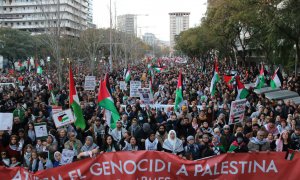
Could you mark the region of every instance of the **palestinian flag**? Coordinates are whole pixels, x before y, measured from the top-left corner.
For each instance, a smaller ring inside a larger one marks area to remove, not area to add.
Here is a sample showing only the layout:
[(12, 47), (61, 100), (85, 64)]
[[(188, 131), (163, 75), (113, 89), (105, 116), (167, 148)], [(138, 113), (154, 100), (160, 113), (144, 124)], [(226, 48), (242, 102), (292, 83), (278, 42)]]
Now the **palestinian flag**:
[(216, 90), (216, 85), (219, 81), (220, 80), (219, 75), (218, 66), (217, 61), (215, 61), (214, 68), (214, 72), (213, 77), (211, 81), (210, 91), (211, 95), (211, 96), (215, 96)]
[(130, 81), (131, 77), (131, 73), (130, 69), (127, 69), (124, 77), (125, 82), (128, 83)]
[(37, 69), (37, 74), (42, 74), (43, 70), (41, 66), (38, 66)]
[(220, 144), (217, 146), (221, 153), (222, 152), (226, 152), (226, 151), (223, 145), (221, 144)]
[(235, 80), (235, 76), (228, 75), (224, 75), (223, 77), (224, 81), (229, 89), (232, 90), (233, 88), (233, 84)]
[(183, 97), (182, 84), (182, 73), (180, 72), (179, 74), (177, 87), (176, 92), (175, 104), (175, 108), (174, 108), (176, 112), (180, 107), (180, 105), (183, 101)]
[(100, 82), (98, 94), (98, 105), (106, 110), (105, 113), (106, 117), (106, 121), (109, 126), (111, 129), (115, 129), (116, 128), (116, 124), (120, 117), (119, 113), (115, 106), (114, 101), (111, 95), (109, 81), (108, 76), (106, 73), (105, 79), (101, 82)]
[(163, 67), (153, 67), (153, 70), (158, 73), (164, 72), (165, 70), (165, 68)]
[(294, 150), (290, 149), (288, 149), (288, 151), (286, 153), (285, 159), (288, 160), (292, 160), (294, 158), (295, 152)]
[(272, 77), (272, 79), (270, 83), (270, 85), (272, 88), (273, 89), (280, 87), (281, 87), (283, 80), (283, 78), (281, 72), (280, 73), (279, 68), (277, 68), (277, 69)]
[(261, 68), (259, 76), (258, 76), (256, 81), (255, 86), (257, 89), (260, 89), (264, 86), (265, 82), (264, 71), (264, 67), (265, 66), (261, 65)]
[(49, 92), (50, 90), (52, 104), (57, 105), (56, 98), (54, 94), (52, 89), (52, 85), (50, 84), (52, 84), (51, 80), (47, 78), (46, 81), (47, 79), (47, 85)]
[(81, 109), (79, 100), (75, 86), (74, 78), (73, 75), (71, 67), (71, 65), (70, 64), (69, 71), (69, 103), (73, 110), (75, 119), (75, 126), (81, 128), (83, 130), (84, 130), (86, 126), (85, 121), (83, 115), (82, 109)]
[(241, 99), (243, 99), (247, 97), (249, 93), (247, 89), (245, 88), (244, 84), (240, 81), (240, 77), (238, 75), (236, 78), (237, 88), (238, 94), (236, 98), (236, 100)]
[(230, 146), (228, 152), (232, 152), (238, 148), (239, 146), (237, 142), (238, 141), (234, 141)]
[(152, 79), (150, 79), (149, 84), (150, 94), (151, 92), (152, 96), (154, 95), (152, 81)]

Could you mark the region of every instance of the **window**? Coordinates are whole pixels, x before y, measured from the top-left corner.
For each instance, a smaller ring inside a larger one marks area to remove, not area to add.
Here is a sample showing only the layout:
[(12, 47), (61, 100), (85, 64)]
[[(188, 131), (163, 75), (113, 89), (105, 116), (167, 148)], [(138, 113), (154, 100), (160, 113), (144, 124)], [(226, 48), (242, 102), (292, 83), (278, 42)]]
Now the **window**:
[(30, 22), (27, 24), (31, 25), (33, 23)]

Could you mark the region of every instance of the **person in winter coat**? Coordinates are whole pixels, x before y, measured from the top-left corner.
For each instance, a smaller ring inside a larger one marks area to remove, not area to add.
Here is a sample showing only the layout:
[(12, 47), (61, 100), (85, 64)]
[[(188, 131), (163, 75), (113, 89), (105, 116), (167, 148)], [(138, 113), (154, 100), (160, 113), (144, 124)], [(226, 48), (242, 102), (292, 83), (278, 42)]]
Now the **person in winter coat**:
[(276, 151), (278, 152), (287, 151), (289, 151), (287, 150), (292, 148), (291, 138), (290, 140), (289, 132), (285, 130), (284, 130), (281, 134), (279, 138), (276, 141)]
[(239, 131), (236, 135), (235, 139), (231, 144), (229, 148), (228, 152), (243, 153), (249, 152), (248, 151), (248, 149), (247, 144), (246, 144), (244, 135), (240, 132)]
[(264, 151), (270, 151), (270, 143), (264, 139), (265, 135), (265, 131), (261, 130), (260, 130), (257, 132), (257, 136), (255, 137), (250, 138), (250, 142), (248, 143), (248, 147), (249, 151), (255, 152)]
[(39, 156), (39, 161), (38, 170), (44, 170), (48, 169), (53, 168), (53, 165), (51, 161), (48, 157), (48, 153), (46, 152), (41, 152), (40, 154), (39, 152), (38, 158)]
[(115, 152), (120, 151), (119, 147), (111, 135), (108, 135), (105, 137), (104, 144), (101, 149), (101, 152), (99, 153), (108, 152)]
[(21, 153), (22, 149), (19, 143), (18, 138), (16, 135), (12, 135), (10, 138), (10, 142), (6, 149), (6, 151), (8, 155), (8, 157), (16, 157), (19, 162), (21, 159)]
[(160, 151), (162, 150), (162, 146), (159, 141), (155, 136), (155, 133), (156, 132), (152, 131), (147, 139), (146, 138), (145, 145), (145, 150), (156, 151)]
[(191, 135), (191, 136), (195, 136), (196, 132), (194, 128), (192, 126), (190, 122), (189, 124), (189, 120), (186, 116), (184, 119), (178, 122), (177, 127), (178, 137), (184, 137), (186, 138)]
[(139, 147), (142, 149), (146, 148), (145, 147), (145, 142), (148, 137), (149, 137), (152, 132), (152, 130), (149, 123), (144, 123), (142, 129), (138, 132), (137, 133), (136, 139), (137, 139)]
[(74, 132), (70, 132), (69, 135), (69, 140), (64, 144), (64, 148), (69, 150), (73, 150), (74, 152), (74, 156), (77, 156), (80, 152), (82, 146), (83, 146), (80, 140), (77, 139), (75, 134)]
[(189, 155), (191, 156), (191, 160), (196, 160), (201, 158), (200, 152), (201, 146), (200, 144), (196, 143), (195, 144), (195, 140), (193, 136), (188, 136), (187, 139), (188, 143), (186, 147), (185, 148), (185, 156), (187, 157)]
[(160, 125), (158, 128), (158, 129), (155, 135), (156, 137), (160, 143), (161, 144), (163, 144), (166, 139), (167, 139), (168, 135), (168, 133), (166, 131), (166, 127), (164, 125)]

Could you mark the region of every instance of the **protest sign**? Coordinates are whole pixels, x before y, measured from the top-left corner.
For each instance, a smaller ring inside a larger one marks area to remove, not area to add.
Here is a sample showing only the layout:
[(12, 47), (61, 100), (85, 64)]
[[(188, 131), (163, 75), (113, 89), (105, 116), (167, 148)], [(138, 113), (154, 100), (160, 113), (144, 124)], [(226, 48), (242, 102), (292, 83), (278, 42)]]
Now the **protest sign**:
[(4, 63), (3, 58), (4, 57), (0, 55), (0, 69), (3, 69), (3, 65)]
[(72, 109), (69, 109), (53, 114), (53, 119), (56, 127), (59, 128), (59, 127), (67, 125), (72, 123), (75, 122), (73, 114), (71, 110)]
[(153, 104), (154, 100), (153, 101), (153, 96), (150, 92), (150, 89), (148, 88), (139, 88), (138, 90), (140, 94), (141, 105), (142, 104)]
[(258, 178), (264, 180), (273, 180), (277, 179), (284, 180), (299, 180), (300, 172), (298, 168), (300, 165), (300, 153), (296, 152), (292, 161), (285, 159), (286, 152), (233, 153), (227, 153), (220, 155), (194, 161), (184, 159), (170, 153), (155, 151), (120, 151), (116, 152), (104, 153), (94, 158), (88, 158), (69, 164), (61, 166), (58, 168), (52, 168), (32, 173), (22, 167), (15, 167), (7, 168), (3, 166), (0, 167), (0, 177), (3, 179), (84, 179), (95, 180), (99, 179), (104, 180), (118, 179), (153, 180), (170, 180), (176, 179), (181, 180), (185, 179), (192, 180), (197, 180), (226, 179), (257, 180)]
[(47, 126), (47, 124), (45, 123), (35, 123), (34, 126), (35, 134), (37, 139), (46, 139), (48, 135)]
[(0, 113), (0, 130), (12, 130), (13, 122), (13, 113)]
[(229, 124), (233, 124), (238, 123), (243, 121), (245, 112), (246, 102), (248, 100), (244, 99), (241, 99), (243, 100), (237, 100), (232, 102), (231, 105), (229, 120)]
[(127, 85), (125, 81), (120, 81), (120, 89), (123, 90), (127, 90)]
[(72, 163), (74, 155), (74, 151), (73, 150), (63, 149), (62, 153), (62, 157), (60, 163), (62, 165), (68, 164)]
[(96, 82), (95, 76), (85, 76), (85, 81), (84, 88), (86, 91), (89, 90), (95, 90)]
[(52, 108), (52, 114), (54, 114), (62, 111), (62, 107), (61, 106), (57, 106), (53, 105)]
[(141, 89), (141, 81), (130, 81), (130, 97), (140, 97), (138, 90), (140, 87)]

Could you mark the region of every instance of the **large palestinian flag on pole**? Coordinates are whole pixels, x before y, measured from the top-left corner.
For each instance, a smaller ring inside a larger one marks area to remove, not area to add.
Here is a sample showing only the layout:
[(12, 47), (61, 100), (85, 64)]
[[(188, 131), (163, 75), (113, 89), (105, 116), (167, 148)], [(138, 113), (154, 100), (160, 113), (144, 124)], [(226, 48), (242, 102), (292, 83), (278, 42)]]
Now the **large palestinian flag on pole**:
[(278, 67), (277, 69), (272, 77), (270, 84), (270, 86), (274, 89), (280, 87), (281, 87), (283, 80), (282, 74), (281, 73)]
[(131, 70), (130, 69), (126, 69), (126, 72), (124, 78), (124, 79), (127, 84), (130, 80), (131, 78)]
[(264, 86), (265, 82), (264, 71), (264, 67), (262, 63), (261, 67), (259, 76), (258, 76), (256, 81), (255, 86), (257, 89), (260, 89)]
[(84, 130), (86, 126), (85, 121), (83, 115), (82, 109), (81, 109), (79, 100), (78, 95), (76, 90), (75, 85), (74, 79), (71, 67), (71, 65), (70, 64), (69, 71), (69, 103), (73, 110), (75, 118), (75, 126), (81, 128), (83, 130)]
[(182, 84), (182, 74), (180, 70), (179, 74), (177, 87), (176, 92), (175, 104), (175, 108), (174, 108), (176, 112), (180, 107), (180, 105), (183, 101), (183, 97)]
[(224, 81), (229, 89), (232, 90), (233, 88), (233, 84), (235, 80), (235, 76), (228, 75), (224, 75), (223, 77)]
[(210, 91), (211, 95), (211, 96), (215, 96), (216, 90), (216, 85), (219, 81), (220, 80), (218, 68), (217, 60), (215, 60), (214, 68), (214, 72), (213, 77), (211, 81)]
[(245, 88), (244, 84), (240, 81), (240, 77), (238, 76), (236, 76), (236, 80), (237, 86), (238, 96), (237, 94), (236, 100), (243, 99), (247, 97), (249, 93), (247, 89)]
[(106, 114), (105, 112), (106, 117), (106, 121), (109, 126), (111, 129), (115, 129), (116, 128), (116, 124), (120, 117), (119, 113), (114, 103), (114, 101), (111, 95), (109, 81), (108, 76), (106, 73), (105, 79), (101, 82), (100, 82), (98, 94), (98, 105), (106, 110)]

